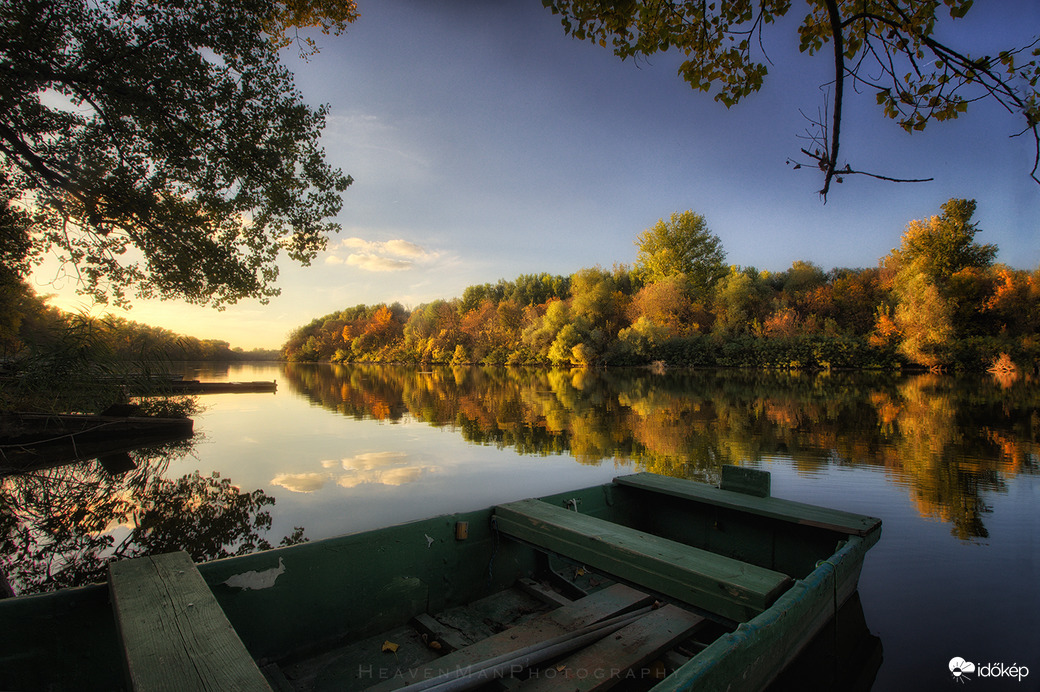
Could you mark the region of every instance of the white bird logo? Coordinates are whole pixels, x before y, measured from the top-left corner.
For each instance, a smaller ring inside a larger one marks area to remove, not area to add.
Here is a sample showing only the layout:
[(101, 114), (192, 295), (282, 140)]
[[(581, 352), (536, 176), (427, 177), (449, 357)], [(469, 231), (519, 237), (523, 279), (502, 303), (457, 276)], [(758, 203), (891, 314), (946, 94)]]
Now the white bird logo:
[(251, 570), (240, 574), (232, 575), (222, 584), (232, 587), (236, 587), (245, 590), (258, 590), (273, 587), (279, 575), (285, 572), (285, 566), (282, 558), (280, 557), (278, 563), (278, 567), (260, 571)]

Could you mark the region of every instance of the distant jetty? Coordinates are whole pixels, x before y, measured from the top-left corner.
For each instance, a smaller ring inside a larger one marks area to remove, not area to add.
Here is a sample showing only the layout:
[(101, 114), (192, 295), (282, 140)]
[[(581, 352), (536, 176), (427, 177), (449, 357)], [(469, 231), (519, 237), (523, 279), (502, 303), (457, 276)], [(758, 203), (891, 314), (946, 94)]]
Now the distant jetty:
[(208, 382), (196, 380), (169, 380), (156, 386), (167, 388), (176, 394), (238, 393), (274, 393), (277, 389), (277, 381), (224, 382)]
[(239, 382), (186, 380), (176, 376), (143, 375), (139, 376), (98, 378), (100, 381), (116, 384), (124, 388), (129, 396), (179, 395), (221, 393), (274, 393), (277, 389), (277, 381), (261, 381)]

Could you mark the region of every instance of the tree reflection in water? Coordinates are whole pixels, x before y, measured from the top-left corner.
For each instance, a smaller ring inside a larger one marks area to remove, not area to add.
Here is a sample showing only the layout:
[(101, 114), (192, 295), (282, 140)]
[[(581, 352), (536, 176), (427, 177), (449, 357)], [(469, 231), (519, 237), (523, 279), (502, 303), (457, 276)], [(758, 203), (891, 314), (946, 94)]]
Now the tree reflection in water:
[[(192, 451), (191, 440), (131, 451), (134, 467), (118, 475), (110, 473), (96, 460), (0, 478), (0, 570), (18, 595), (105, 581), (108, 561), (184, 549), (196, 563), (273, 547), (263, 535), (271, 527), (272, 519), (268, 508), (276, 502), (261, 489), (245, 493), (217, 474), (204, 476), (197, 472), (172, 480), (164, 476), (170, 460)], [(282, 545), (305, 541), (302, 528), (297, 527), (293, 534), (280, 540)]]
[(788, 457), (800, 472), (813, 473), (833, 465), (880, 467), (896, 482), (908, 487), (918, 511), (951, 524), (953, 534), (965, 540), (986, 538), (984, 492), (1005, 492), (1007, 480), (1019, 473), (1036, 473), (1040, 456), (1040, 389), (1031, 375), (1012, 382), (991, 377), (961, 378), (952, 376), (825, 372), (717, 371), (573, 370), (444, 367), (427, 370), (404, 366), (368, 365), (288, 365), (284, 373), (291, 387), (323, 407), (352, 417), (393, 422), (408, 418), (453, 429), (474, 444), (513, 448), (521, 454), (570, 454), (581, 463), (594, 464), (625, 458), (641, 470), (716, 482), (721, 465)]

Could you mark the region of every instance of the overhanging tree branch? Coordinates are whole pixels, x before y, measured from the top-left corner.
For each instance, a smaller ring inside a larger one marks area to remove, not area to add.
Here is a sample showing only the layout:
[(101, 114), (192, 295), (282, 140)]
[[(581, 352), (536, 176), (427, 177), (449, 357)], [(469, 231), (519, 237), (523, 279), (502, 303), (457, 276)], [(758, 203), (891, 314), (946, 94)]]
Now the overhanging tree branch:
[[(807, 14), (798, 29), (801, 51), (814, 55), (829, 42), (833, 66), (834, 100), (829, 121), (813, 138), (820, 146), (808, 152), (824, 177), (823, 199), (841, 175), (860, 174), (891, 181), (921, 181), (931, 179), (866, 173), (841, 163), (843, 118), (848, 94), (844, 81), (873, 90), (886, 117), (894, 119), (909, 133), (922, 130), (931, 122), (957, 118), (974, 100), (996, 100), (1010, 113), (1026, 116), (1025, 132), (1033, 132), (1034, 165), (1030, 174), (1035, 181), (1040, 163), (1040, 67), (1037, 60), (1040, 37), (1025, 46), (1000, 51), (997, 58), (974, 58), (938, 39), (939, 10), (948, 11), (952, 20), (961, 20), (971, 7), (971, 0), (920, 3), (909, 0), (806, 0)], [(623, 59), (676, 49), (688, 56), (678, 72), (696, 90), (715, 91), (714, 98), (729, 107), (760, 88), (767, 70), (751, 53), (750, 35), (758, 30), (760, 48), (762, 28), (788, 13), (794, 4), (788, 0), (718, 0), (711, 4), (696, 0), (647, 0), (616, 3), (599, 0), (543, 0), (543, 4), (561, 17), (565, 33), (611, 47)], [(867, 73), (876, 66), (880, 73), (875, 78)]]
[[(290, 45), (296, 27), (315, 26), (337, 33), (357, 15), (353, 2), (239, 0), (234, 3), (154, 3), (147, 0), (0, 0), (0, 173), (0, 189), (10, 200), (32, 193), (40, 200), (37, 255), (48, 249), (79, 270), (85, 293), (103, 296), (106, 281), (117, 300), (131, 287), (140, 295), (178, 298), (220, 306), (248, 296), (265, 300), (278, 292), (273, 286), (279, 253), (305, 263), (325, 246), (327, 234), (339, 228), (328, 220), (341, 209), (340, 194), (353, 180), (327, 164), (318, 142), (326, 110), (307, 107), (277, 55), (278, 45)], [(54, 107), (47, 95), (67, 98), (72, 107)], [(135, 246), (144, 260), (128, 259), (124, 252)]]

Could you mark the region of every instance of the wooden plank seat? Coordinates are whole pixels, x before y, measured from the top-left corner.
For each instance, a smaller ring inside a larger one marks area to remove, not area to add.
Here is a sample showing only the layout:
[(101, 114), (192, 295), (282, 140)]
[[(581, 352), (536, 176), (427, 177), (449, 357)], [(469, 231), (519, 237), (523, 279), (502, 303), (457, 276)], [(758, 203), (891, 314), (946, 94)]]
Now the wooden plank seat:
[(865, 536), (880, 527), (882, 521), (877, 518), (805, 504), (773, 497), (758, 497), (739, 492), (723, 490), (692, 481), (646, 473), (640, 473), (615, 478), (614, 484), (660, 493), (674, 497), (754, 514), (777, 520), (822, 528), (850, 535)]
[(386, 692), (433, 679), (447, 672), (462, 670), (509, 653), (518, 651), (567, 634), (637, 608), (650, 605), (654, 600), (651, 596), (621, 584), (615, 584), (573, 602), (447, 654), (424, 666), (396, 674), (369, 688), (366, 692)]
[(787, 575), (607, 521), (552, 505), (539, 500), (530, 499), (495, 507), (494, 523), (500, 532), (536, 546), (567, 557), (631, 583), (636, 584), (734, 621), (746, 621), (769, 607), (793, 582)]
[(611, 635), (565, 658), (549, 668), (534, 672), (518, 688), (523, 692), (549, 692), (565, 688), (569, 692), (602, 692), (629, 678), (644, 679), (649, 675), (639, 668), (687, 637), (706, 622), (704, 618), (670, 604), (654, 610)]
[(108, 580), (111, 598), (123, 647), (130, 685), (136, 690), (258, 690), (271, 691), (269, 684), (233, 628), (189, 556), (182, 551), (110, 563)]

